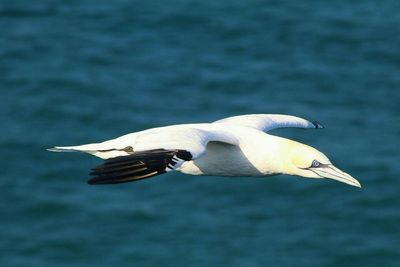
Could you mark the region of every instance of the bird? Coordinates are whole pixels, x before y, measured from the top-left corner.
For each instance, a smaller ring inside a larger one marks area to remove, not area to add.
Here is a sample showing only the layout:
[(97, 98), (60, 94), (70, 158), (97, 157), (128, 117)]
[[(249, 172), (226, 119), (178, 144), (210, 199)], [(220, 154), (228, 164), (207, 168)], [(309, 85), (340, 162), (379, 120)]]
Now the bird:
[(359, 181), (334, 166), (325, 154), (310, 146), (293, 140), (273, 135), (268, 132), (274, 129), (281, 128), (321, 129), (325, 127), (321, 123), (290, 115), (274, 114), (251, 114), (229, 117), (209, 123), (196, 123), (172, 125), (148, 129), (123, 135), (117, 138), (98, 143), (93, 143), (75, 146), (56, 146), (47, 150), (54, 152), (84, 152), (103, 159), (103, 163), (91, 169), (88, 184), (94, 185), (105, 184), (116, 184), (141, 180), (173, 171), (191, 175), (239, 177), (266, 177), (284, 174), (317, 179), (326, 178), (331, 179), (357, 187), (361, 187)]

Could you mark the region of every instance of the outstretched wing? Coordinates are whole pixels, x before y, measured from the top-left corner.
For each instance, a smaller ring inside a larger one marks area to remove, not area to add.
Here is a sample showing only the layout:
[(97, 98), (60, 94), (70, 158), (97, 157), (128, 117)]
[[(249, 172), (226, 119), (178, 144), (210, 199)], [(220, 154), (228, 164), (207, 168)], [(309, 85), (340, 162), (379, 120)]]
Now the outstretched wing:
[(205, 152), (207, 142), (214, 141), (223, 142), (234, 145), (238, 144), (236, 137), (230, 133), (214, 127), (201, 127), (197, 124), (184, 124), (150, 129), (125, 135), (117, 138), (100, 143), (96, 143), (73, 146), (57, 146), (47, 150), (54, 152), (82, 152), (89, 153), (104, 159), (107, 159), (120, 156), (128, 156), (134, 152), (158, 149), (175, 150), (179, 149), (189, 151), (195, 159)]
[(164, 173), (174, 169), (176, 165), (180, 164), (184, 161), (190, 161), (192, 157), (191, 153), (185, 150), (173, 150), (157, 149), (153, 150), (134, 152), (130, 155), (117, 157), (108, 159), (102, 164), (92, 169), (90, 175), (94, 176), (87, 182), (92, 185), (103, 184), (111, 184), (122, 183), (140, 180)]
[(222, 142), (234, 145), (238, 144), (236, 137), (227, 132), (209, 127), (206, 129), (198, 129), (194, 128), (190, 125), (179, 125), (152, 129), (127, 135), (101, 143), (69, 147), (56, 147), (51, 151), (79, 151), (86, 152), (105, 159), (104, 163), (94, 168), (90, 174), (94, 176), (89, 182), (89, 184), (105, 184), (129, 182), (147, 178), (173, 170), (181, 166), (184, 161), (189, 161), (197, 158), (204, 154), (208, 143), (212, 141)]
[(266, 132), (278, 128), (288, 128), (286, 127), (319, 129), (324, 128), (321, 124), (315, 121), (310, 121), (297, 117), (288, 115), (272, 114), (253, 114), (249, 115), (245, 115), (230, 117), (213, 122), (216, 123), (226, 123), (244, 126), (257, 129)]

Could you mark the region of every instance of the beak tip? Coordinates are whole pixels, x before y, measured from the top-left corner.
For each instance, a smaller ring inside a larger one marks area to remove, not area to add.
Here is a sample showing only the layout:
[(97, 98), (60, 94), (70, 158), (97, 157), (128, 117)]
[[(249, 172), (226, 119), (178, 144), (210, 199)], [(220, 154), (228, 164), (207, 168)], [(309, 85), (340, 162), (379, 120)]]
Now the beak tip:
[(351, 179), (349, 183), (348, 184), (353, 186), (355, 187), (362, 188), (362, 186), (360, 182), (356, 179), (352, 177), (351, 178)]
[(326, 167), (321, 170), (317, 169), (314, 169), (314, 172), (323, 178), (327, 178), (335, 180), (355, 187), (362, 188), (362, 187), (359, 181), (350, 175), (340, 170), (334, 166), (332, 165), (327, 165)]
[(349, 181), (341, 181), (355, 187), (360, 188), (362, 188), (362, 186), (359, 181), (353, 178)]
[(359, 181), (353, 178), (352, 179), (351, 181), (341, 181), (355, 187), (360, 188), (362, 188), (362, 186)]

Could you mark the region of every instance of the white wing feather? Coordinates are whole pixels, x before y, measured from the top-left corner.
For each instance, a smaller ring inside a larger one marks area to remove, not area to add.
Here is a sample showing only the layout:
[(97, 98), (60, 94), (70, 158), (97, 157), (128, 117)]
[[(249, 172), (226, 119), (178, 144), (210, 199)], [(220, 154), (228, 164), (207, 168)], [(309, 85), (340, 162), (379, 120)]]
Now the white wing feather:
[(253, 114), (251, 115), (242, 115), (238, 116), (230, 117), (213, 122), (216, 123), (226, 123), (238, 125), (257, 129), (266, 132), (278, 128), (285, 128), (289, 127), (302, 128), (312, 128), (317, 129), (324, 128), (321, 124), (317, 122), (313, 122), (297, 117), (288, 115), (272, 114)]
[(144, 151), (154, 149), (165, 149), (170, 150), (180, 149), (188, 151), (192, 154), (193, 159), (200, 157), (205, 152), (208, 142), (215, 141), (222, 142), (234, 145), (238, 145), (238, 141), (234, 135), (231, 135), (227, 132), (216, 129), (221, 127), (209, 127), (202, 125), (201, 129), (193, 128), (196, 124), (179, 125), (156, 128), (130, 134), (122, 136), (118, 138), (100, 143), (82, 145), (78, 146), (56, 147), (48, 150), (55, 152), (79, 151), (89, 153), (104, 159), (120, 156), (128, 155), (130, 154), (122, 149), (128, 147), (132, 147), (134, 151)]
[(225, 142), (231, 144), (236, 144), (235, 139), (220, 133), (218, 131), (214, 131), (192, 128), (183, 126), (168, 127), (154, 131), (146, 132), (137, 136), (133, 145), (135, 151), (142, 151), (161, 148), (166, 149), (180, 149), (188, 151), (191, 153), (193, 158), (197, 158), (204, 153), (208, 142), (215, 141)]

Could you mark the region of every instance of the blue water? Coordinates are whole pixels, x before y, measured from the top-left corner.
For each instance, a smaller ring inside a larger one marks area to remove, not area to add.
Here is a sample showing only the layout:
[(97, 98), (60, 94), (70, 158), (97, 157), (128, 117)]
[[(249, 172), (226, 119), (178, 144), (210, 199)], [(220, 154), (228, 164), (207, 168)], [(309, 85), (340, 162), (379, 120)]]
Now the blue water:
[[(2, 126), (0, 137), (0, 266), (319, 266), (400, 266), (400, 155), (398, 151), (400, 131), (400, 5), (398, 1), (227, 1), (172, 0), (168, 1), (49, 1), (10, 1), (0, 0), (0, 122)], [(261, 179), (247, 178), (194, 177), (173, 173), (138, 182), (111, 186), (90, 186), (86, 184), (88, 170), (102, 161), (85, 154), (54, 154), (44, 150), (54, 145), (70, 145), (101, 141), (134, 131), (168, 124), (211, 121), (228, 116), (248, 113), (277, 113), (290, 114), (321, 121), (327, 128), (319, 131), (288, 129), (277, 130), (272, 133), (310, 144), (326, 153), (337, 166), (359, 179), (363, 186), (362, 190), (333, 181), (308, 179), (288, 176)]]

